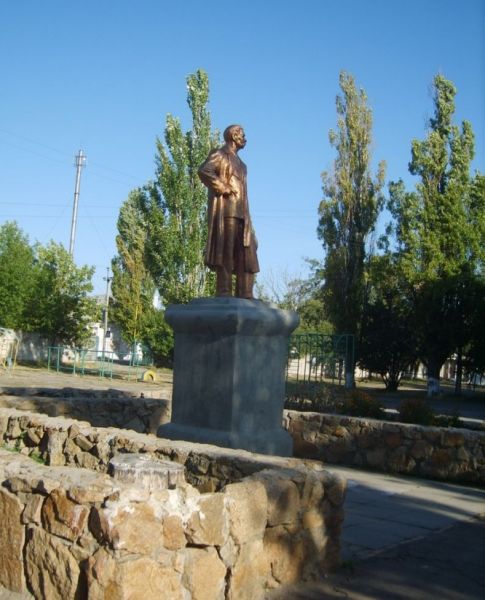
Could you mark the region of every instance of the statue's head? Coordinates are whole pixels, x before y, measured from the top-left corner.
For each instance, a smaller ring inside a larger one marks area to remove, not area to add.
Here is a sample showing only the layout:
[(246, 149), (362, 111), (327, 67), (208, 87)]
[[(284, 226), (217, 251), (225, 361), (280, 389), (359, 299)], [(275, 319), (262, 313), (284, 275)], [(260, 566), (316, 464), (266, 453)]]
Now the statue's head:
[(234, 142), (237, 149), (241, 149), (246, 145), (246, 141), (244, 129), (240, 125), (234, 124), (229, 126), (224, 130), (223, 135), (224, 139), (228, 144)]

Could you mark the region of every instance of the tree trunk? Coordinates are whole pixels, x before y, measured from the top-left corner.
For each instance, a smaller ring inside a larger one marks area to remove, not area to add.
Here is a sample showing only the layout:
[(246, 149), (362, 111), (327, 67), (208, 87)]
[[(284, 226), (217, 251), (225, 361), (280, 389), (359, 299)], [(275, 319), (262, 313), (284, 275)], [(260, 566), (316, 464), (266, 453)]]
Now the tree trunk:
[(354, 377), (354, 373), (352, 372), (346, 372), (345, 375), (345, 388), (348, 389), (354, 389), (355, 385)]
[(463, 362), (462, 352), (462, 348), (460, 346), (457, 351), (456, 371), (455, 384), (455, 395), (461, 395), (462, 389)]
[(386, 391), (393, 392), (398, 390), (399, 385), (400, 381), (400, 377), (390, 376), (389, 376), (387, 380), (385, 380)]
[(437, 357), (430, 357), (427, 362), (427, 396), (430, 397), (434, 396), (440, 393), (440, 371), (442, 364)]

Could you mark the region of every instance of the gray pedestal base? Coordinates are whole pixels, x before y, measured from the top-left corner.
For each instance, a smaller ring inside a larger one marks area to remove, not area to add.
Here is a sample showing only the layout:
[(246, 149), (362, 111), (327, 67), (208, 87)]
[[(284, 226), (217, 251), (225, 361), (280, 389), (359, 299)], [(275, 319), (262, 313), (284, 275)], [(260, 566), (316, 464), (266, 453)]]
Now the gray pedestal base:
[(187, 305), (172, 305), (166, 310), (166, 320), (173, 327), (175, 335), (175, 357), (171, 423), (160, 426), (157, 433), (160, 437), (199, 442), (269, 454), (292, 455), (291, 436), (282, 427), (282, 416), (284, 400), (284, 373), (287, 357), (289, 335), (298, 324), (298, 316), (293, 311), (284, 311), (259, 301), (234, 298), (204, 298), (195, 300)]

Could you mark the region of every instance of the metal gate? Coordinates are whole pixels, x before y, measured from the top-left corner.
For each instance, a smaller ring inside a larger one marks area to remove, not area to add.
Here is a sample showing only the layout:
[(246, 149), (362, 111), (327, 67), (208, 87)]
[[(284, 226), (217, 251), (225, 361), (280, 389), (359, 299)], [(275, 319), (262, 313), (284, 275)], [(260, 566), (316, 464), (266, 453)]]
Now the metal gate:
[(345, 382), (345, 377), (354, 367), (354, 336), (350, 334), (329, 335), (316, 333), (302, 333), (291, 336), (289, 340), (289, 347), (286, 374), (286, 381), (305, 382), (328, 382), (341, 384)]

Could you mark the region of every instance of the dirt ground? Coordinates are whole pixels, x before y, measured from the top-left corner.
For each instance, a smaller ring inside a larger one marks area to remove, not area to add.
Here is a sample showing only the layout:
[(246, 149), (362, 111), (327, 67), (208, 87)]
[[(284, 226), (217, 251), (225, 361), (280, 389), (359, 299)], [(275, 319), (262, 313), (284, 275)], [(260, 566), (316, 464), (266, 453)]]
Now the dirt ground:
[(141, 377), (145, 370), (141, 370), (137, 373), (128, 371), (127, 367), (115, 365), (113, 371), (113, 377), (103, 377), (93, 374), (75, 374), (67, 372), (58, 372), (42, 367), (37, 367), (18, 365), (11, 369), (0, 369), (0, 393), (6, 394), (11, 393), (17, 395), (24, 389), (26, 394), (32, 395), (41, 390), (48, 396), (50, 390), (56, 390), (67, 389), (71, 391), (76, 389), (83, 390), (117, 390), (139, 394), (143, 393), (147, 397), (171, 397), (172, 381), (172, 371), (165, 369), (155, 369), (156, 381), (138, 381), (135, 376)]

